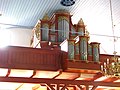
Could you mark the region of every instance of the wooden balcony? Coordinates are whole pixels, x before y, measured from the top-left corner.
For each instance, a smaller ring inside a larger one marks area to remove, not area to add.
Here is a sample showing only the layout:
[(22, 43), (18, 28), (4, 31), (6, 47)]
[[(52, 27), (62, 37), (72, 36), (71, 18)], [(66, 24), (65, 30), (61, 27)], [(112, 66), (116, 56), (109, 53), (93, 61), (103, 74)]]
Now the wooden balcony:
[(88, 61), (76, 60), (68, 60), (67, 57), (67, 53), (60, 50), (54, 49), (50, 48), (52, 49), (42, 49), (38, 48), (22, 47), (14, 46), (10, 46), (5, 48), (0, 48), (0, 68), (17, 69), (22, 69), (39, 70), (57, 70), (62, 69), (64, 70), (68, 68), (68, 69), (71, 68), (76, 69), (95, 70), (100, 70), (100, 66), (103, 61), (104, 63), (107, 58), (112, 59), (113, 55), (100, 55), (100, 62), (96, 62), (92, 61), (92, 58), (90, 57), (88, 57)]
[(25, 47), (9, 46), (10, 47), (2, 48), (0, 50), (0, 68), (16, 69), (25, 69), (40, 70), (54, 70), (63, 69), (64, 67), (63, 63), (66, 58), (66, 53), (59, 50), (49, 49), (31, 48)]

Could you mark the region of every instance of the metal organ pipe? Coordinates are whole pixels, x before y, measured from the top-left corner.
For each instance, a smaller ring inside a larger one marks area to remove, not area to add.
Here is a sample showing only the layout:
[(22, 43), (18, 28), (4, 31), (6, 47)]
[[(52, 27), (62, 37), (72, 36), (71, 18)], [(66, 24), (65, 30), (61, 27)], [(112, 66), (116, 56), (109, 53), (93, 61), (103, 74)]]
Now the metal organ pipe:
[(88, 37), (86, 36), (79, 36), (80, 42), (79, 40), (80, 45), (79, 43), (80, 51), (80, 60), (87, 60), (88, 58), (88, 49), (87, 51), (88, 45)]
[(75, 44), (75, 40), (68, 40), (68, 59), (71, 60), (75, 59), (75, 47), (74, 49)]
[(49, 25), (47, 24), (45, 24), (41, 27), (43, 28), (45, 28), (41, 30), (42, 34), (42, 38), (41, 36), (42, 41), (48, 41), (48, 39), (49, 35), (48, 37), (49, 29)]
[(65, 39), (69, 39), (69, 21), (68, 21), (63, 18), (61, 18), (58, 23), (58, 30), (62, 30), (60, 31), (58, 31), (58, 41), (61, 42), (65, 40)]
[(98, 62), (99, 62), (99, 53), (100, 53), (99, 49), (100, 43), (96, 42), (91, 42), (90, 44), (92, 47), (92, 53), (93, 61)]

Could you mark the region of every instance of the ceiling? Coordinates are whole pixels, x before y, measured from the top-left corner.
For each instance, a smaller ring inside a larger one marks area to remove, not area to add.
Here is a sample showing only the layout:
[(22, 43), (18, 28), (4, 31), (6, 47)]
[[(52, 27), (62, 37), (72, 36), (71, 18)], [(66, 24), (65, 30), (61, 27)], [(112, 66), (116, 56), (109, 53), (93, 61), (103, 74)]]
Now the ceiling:
[[(16, 27), (27, 28), (32, 29), (38, 20), (39, 19), (41, 19), (44, 15), (47, 12), (50, 17), (53, 13), (53, 12), (59, 9), (63, 9), (67, 10), (71, 13), (72, 17), (72, 21), (74, 25), (75, 24), (81, 19), (79, 18), (83, 18), (84, 22), (86, 25), (87, 30), (90, 32), (91, 38), (90, 40), (93, 41), (97, 41), (101, 43), (101, 53), (111, 54), (114, 50), (113, 50), (114, 48), (109, 49), (108, 47), (108, 42), (110, 46), (109, 47), (114, 47), (113, 42), (113, 35), (118, 36), (116, 40), (119, 42), (119, 37), (120, 29), (119, 31), (120, 23), (120, 0), (111, 0), (112, 6), (113, 25), (115, 25), (114, 31), (114, 35), (113, 32), (112, 26), (111, 19), (110, 0), (75, 0), (75, 4), (71, 6), (67, 7), (66, 6), (62, 6), (60, 3), (61, 0), (0, 0), (0, 14), (2, 14), (0, 17), (0, 24), (3, 25), (7, 25)], [(119, 50), (116, 52), (120, 53), (120, 49), (116, 49)], [(116, 45), (116, 47), (119, 47), (119, 45)]]

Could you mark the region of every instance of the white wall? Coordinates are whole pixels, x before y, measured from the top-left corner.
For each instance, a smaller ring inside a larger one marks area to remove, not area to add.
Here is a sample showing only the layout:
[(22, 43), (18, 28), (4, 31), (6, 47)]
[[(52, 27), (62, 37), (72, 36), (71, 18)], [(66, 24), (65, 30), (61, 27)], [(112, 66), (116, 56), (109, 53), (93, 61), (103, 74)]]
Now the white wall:
[(14, 28), (2, 29), (1, 27), (0, 32), (0, 46), (1, 44), (5, 44), (9, 45), (7, 44), (14, 46), (18, 46), (29, 47), (30, 45), (30, 41), (31, 37), (32, 29), (18, 28)]

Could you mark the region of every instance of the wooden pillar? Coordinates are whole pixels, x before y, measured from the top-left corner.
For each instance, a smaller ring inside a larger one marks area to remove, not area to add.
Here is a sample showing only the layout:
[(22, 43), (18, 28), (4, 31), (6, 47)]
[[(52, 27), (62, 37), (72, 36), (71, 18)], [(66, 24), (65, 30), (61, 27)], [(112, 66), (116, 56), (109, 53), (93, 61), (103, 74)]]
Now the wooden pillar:
[(86, 89), (84, 90), (89, 90), (89, 85), (86, 85)]

